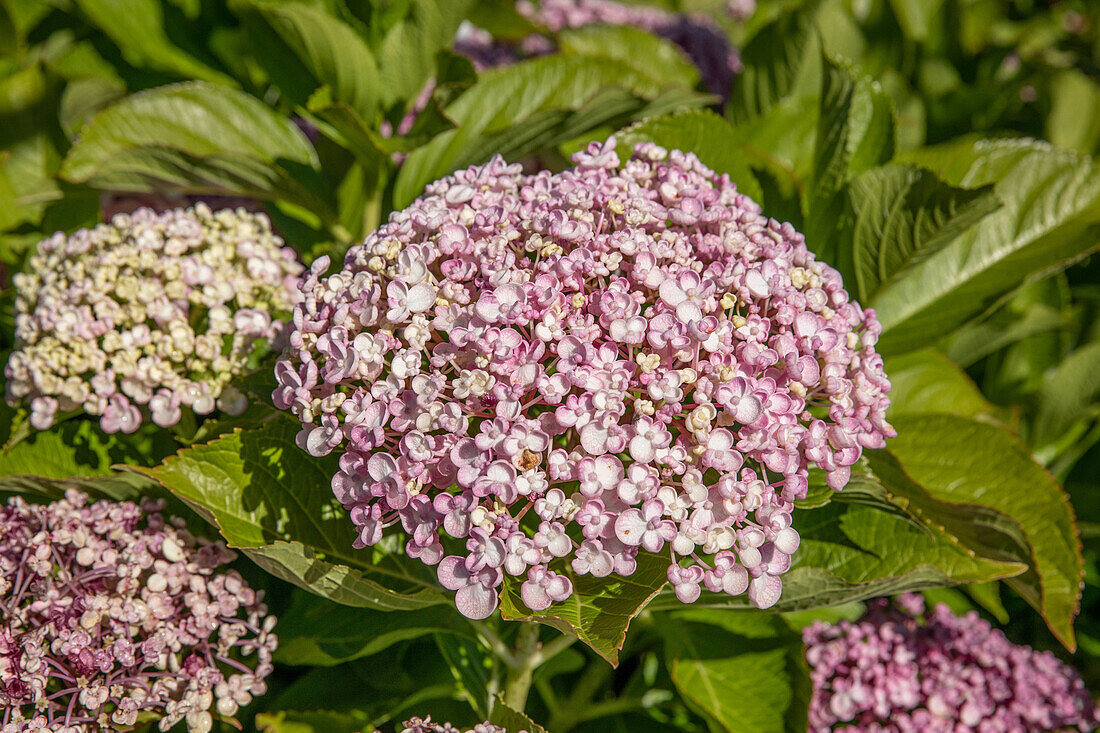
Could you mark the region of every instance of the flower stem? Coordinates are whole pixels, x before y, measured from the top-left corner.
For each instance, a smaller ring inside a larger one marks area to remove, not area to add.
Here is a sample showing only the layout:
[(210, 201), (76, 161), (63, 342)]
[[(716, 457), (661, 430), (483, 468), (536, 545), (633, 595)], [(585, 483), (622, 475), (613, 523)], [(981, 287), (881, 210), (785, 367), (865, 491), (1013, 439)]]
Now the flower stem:
[(526, 704), (534, 670), (540, 660), (539, 647), (539, 624), (532, 622), (522, 622), (517, 635), (516, 644), (513, 654), (513, 663), (508, 666), (502, 697), (505, 704), (517, 712), (523, 712)]

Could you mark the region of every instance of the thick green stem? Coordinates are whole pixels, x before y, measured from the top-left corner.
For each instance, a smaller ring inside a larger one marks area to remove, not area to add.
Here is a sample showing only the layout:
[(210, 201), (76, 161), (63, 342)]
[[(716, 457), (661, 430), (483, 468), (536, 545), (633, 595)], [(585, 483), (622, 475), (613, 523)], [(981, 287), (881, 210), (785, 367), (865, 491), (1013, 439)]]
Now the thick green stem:
[(506, 705), (516, 711), (523, 712), (532, 682), (533, 672), (539, 661), (539, 625), (532, 622), (523, 622), (518, 631), (512, 662), (508, 668), (503, 691), (503, 700)]

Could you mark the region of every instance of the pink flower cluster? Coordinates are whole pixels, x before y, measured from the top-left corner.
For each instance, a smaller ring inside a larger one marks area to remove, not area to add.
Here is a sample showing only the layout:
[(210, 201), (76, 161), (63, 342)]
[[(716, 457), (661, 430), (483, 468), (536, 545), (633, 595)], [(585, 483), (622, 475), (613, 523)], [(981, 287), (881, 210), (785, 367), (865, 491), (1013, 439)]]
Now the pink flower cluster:
[[(88, 503), (84, 495), (74, 491), (50, 505), (33, 505), (14, 497), (0, 513), (0, 729), (4, 733), (44, 732), (71, 733), (130, 729), (139, 718), (159, 717), (162, 732), (185, 720), (190, 733), (207, 733), (218, 716), (229, 717), (265, 690), (277, 639), (271, 632), (275, 622), (262, 601), (262, 594), (252, 590), (235, 571), (217, 572), (217, 568), (234, 557), (224, 546), (190, 536), (180, 520), (162, 518), (158, 501)], [(244, 662), (254, 654), (252, 667)]]
[[(415, 717), (404, 722), (401, 733), (509, 733), (506, 728), (486, 722), (478, 724), (471, 728), (464, 731), (448, 722), (434, 723), (430, 716), (423, 718)], [(528, 733), (524, 729), (512, 733)]]
[(901, 597), (895, 605), (882, 598), (872, 603), (867, 613), (858, 622), (816, 623), (803, 631), (814, 689), (809, 712), (810, 733), (837, 731), (859, 732), (936, 733), (1030, 731), (1095, 730), (1100, 721), (1096, 706), (1075, 670), (1061, 663), (1053, 654), (1015, 645), (973, 611), (958, 618), (942, 603), (926, 614), (922, 597), (912, 594)]
[[(732, 47), (724, 31), (705, 15), (673, 13), (657, 7), (634, 5), (612, 0), (543, 0), (536, 5), (528, 0), (519, 0), (516, 5), (519, 12), (552, 33), (592, 25), (604, 25), (636, 27), (664, 38), (679, 46), (697, 67), (707, 88), (715, 94), (728, 95), (733, 79), (743, 69), (739, 52)], [(527, 36), (518, 45), (495, 40), (488, 32), (478, 28), (466, 27), (461, 30), (454, 49), (471, 59), (478, 68), (489, 68), (513, 63), (520, 58), (543, 55), (554, 52), (554, 43), (542, 35)]]
[(203, 204), (158, 214), (149, 209), (114, 216), (110, 222), (66, 236), (61, 232), (39, 243), (23, 272), (15, 275), (16, 347), (5, 367), (7, 400), (28, 404), (32, 426), (43, 431), (66, 413), (81, 411), (98, 418), (104, 432), (134, 433), (147, 418), (163, 428), (178, 424), (185, 409), (204, 416), (217, 408), (236, 415), (246, 407), (246, 397), (231, 385), (260, 345), (282, 335), (302, 268), (294, 252), (272, 232), (267, 217), (240, 209), (214, 212)]
[(486, 618), (496, 607), (504, 574), (523, 578), (520, 597), (536, 612), (572, 594), (571, 574), (631, 575), (639, 552), (666, 553), (669, 578), (682, 602), (693, 602), (702, 590), (747, 595), (758, 608), (775, 604), (800, 536), (792, 525), (793, 501), (806, 495), (810, 465), (825, 469), (831, 487), (841, 488), (864, 447), (881, 447), (893, 431), (884, 419), (889, 385), (874, 347), (881, 329), (872, 312), (851, 302), (836, 271), (815, 260), (794, 228), (769, 219), (728, 180), (705, 167), (694, 155), (643, 144), (621, 165), (613, 138), (574, 156), (574, 169), (528, 175), (498, 158), (436, 182), (419, 199), (347, 253), (343, 269), (326, 277), (327, 257), (316, 262), (303, 280), (289, 349), (276, 367), (275, 405), (301, 418), (299, 444), (318, 457), (345, 445), (332, 487), (359, 530), (358, 547), (374, 545), (398, 523), (407, 535), (406, 553), (438, 568), (439, 578), (467, 617)]

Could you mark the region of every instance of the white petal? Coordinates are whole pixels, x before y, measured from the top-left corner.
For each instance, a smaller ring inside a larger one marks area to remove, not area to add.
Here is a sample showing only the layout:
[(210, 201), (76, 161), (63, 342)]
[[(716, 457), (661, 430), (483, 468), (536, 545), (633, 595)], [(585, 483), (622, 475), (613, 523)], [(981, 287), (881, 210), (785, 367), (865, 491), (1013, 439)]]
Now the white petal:
[(782, 582), (779, 577), (765, 574), (749, 582), (748, 596), (751, 603), (758, 608), (763, 609), (771, 607), (779, 600), (782, 590)]
[(618, 539), (624, 544), (634, 546), (641, 544), (643, 536), (647, 528), (647, 523), (640, 510), (633, 508), (625, 511), (616, 518), (615, 525), (615, 532)]
[(434, 305), (436, 298), (436, 292), (434, 287), (426, 283), (422, 283), (415, 286), (408, 292), (406, 304), (408, 309), (412, 312), (417, 313), (426, 311)]
[(767, 282), (763, 276), (759, 271), (754, 269), (747, 272), (745, 276), (745, 284), (751, 294), (758, 298), (767, 298), (770, 294), (770, 289)]

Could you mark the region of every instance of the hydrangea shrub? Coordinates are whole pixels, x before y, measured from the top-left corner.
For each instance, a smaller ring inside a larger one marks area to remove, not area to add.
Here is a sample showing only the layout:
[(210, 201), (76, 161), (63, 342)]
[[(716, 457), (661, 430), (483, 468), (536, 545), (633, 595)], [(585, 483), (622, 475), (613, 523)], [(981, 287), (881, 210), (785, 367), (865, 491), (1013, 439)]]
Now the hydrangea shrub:
[(833, 626), (819, 621), (803, 631), (814, 690), (808, 713), (811, 732), (848, 731), (917, 732), (1095, 730), (1100, 721), (1097, 708), (1076, 671), (1060, 662), (1053, 654), (1013, 644), (974, 611), (958, 617), (942, 604), (927, 612), (921, 595), (907, 594), (894, 603), (882, 598), (872, 602), (866, 614), (856, 622), (843, 621)]
[(162, 502), (146, 499), (141, 503), (100, 501), (92, 504), (79, 492), (69, 491), (63, 500), (39, 506), (14, 497), (0, 511), (0, 711), (3, 733), (20, 733), (43, 730), (71, 733), (129, 729), (140, 719), (159, 718), (159, 730), (165, 731), (184, 720), (190, 733), (205, 733), (213, 728), (214, 716), (229, 717), (265, 690), (277, 641), (261, 592), (253, 591), (237, 572), (218, 570), (235, 556), (222, 545), (189, 534), (181, 520), (161, 516)]
[(232, 384), (260, 344), (277, 340), (297, 294), (296, 281), (302, 269), (293, 251), (272, 231), (266, 216), (239, 209), (215, 212), (201, 204), (158, 214), (149, 209), (114, 216), (110, 222), (66, 236), (61, 232), (39, 243), (23, 272), (15, 275), (15, 348), (5, 368), (7, 400), (29, 405), (32, 426), (41, 430), (51, 427), (60, 412), (82, 411), (98, 418), (103, 431), (133, 433), (147, 419), (164, 428), (179, 423), (183, 408), (205, 416), (217, 407), (233, 415), (245, 409), (245, 398)]
[(851, 302), (836, 271), (815, 259), (793, 227), (770, 219), (725, 176), (716, 175), (691, 154), (643, 144), (623, 163), (612, 139), (576, 155), (573, 169), (529, 175), (498, 158), (441, 180), (347, 254), (341, 270), (327, 276), (328, 258), (318, 260), (303, 279), (288, 350), (276, 368), (275, 404), (301, 419), (300, 447), (319, 457), (339, 448), (343, 454), (331, 487), (360, 531), (356, 546), (376, 545), (387, 532), (404, 531), (407, 554), (433, 566), (465, 615), (483, 619), (495, 609), (504, 574), (520, 579), (523, 602), (537, 612), (571, 595), (570, 574), (631, 575), (639, 552), (668, 554), (668, 577), (682, 602), (694, 602), (702, 589), (749, 597), (761, 609), (775, 603), (800, 536), (793, 525), (793, 502), (806, 494), (810, 466), (822, 468), (832, 488), (841, 488), (864, 447), (880, 447), (893, 432), (884, 418), (890, 388), (874, 345), (880, 330), (873, 313)]

